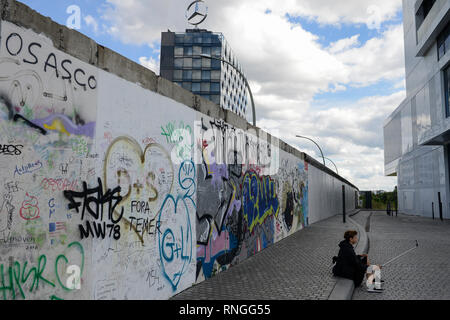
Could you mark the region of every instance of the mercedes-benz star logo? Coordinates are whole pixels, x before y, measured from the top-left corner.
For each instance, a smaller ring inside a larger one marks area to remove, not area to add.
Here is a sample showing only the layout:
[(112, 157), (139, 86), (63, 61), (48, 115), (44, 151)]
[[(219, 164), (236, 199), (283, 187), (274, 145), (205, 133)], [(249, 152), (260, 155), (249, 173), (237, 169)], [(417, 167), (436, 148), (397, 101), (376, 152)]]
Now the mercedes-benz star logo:
[(187, 19), (189, 24), (196, 26), (204, 22), (207, 17), (208, 13), (208, 8), (204, 2), (203, 0), (198, 0), (194, 1), (189, 5), (187, 9), (186, 16)]

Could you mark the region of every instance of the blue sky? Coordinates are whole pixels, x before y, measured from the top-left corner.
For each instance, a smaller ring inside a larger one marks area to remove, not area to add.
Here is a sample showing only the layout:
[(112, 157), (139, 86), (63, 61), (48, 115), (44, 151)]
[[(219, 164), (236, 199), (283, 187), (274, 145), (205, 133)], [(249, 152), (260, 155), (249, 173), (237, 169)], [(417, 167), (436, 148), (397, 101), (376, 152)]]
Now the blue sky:
[(365, 24), (353, 24), (347, 23), (339, 25), (320, 24), (315, 20), (302, 17), (292, 17), (287, 14), (287, 17), (292, 23), (299, 24), (306, 30), (316, 35), (319, 35), (319, 43), (325, 47), (329, 46), (333, 42), (335, 42), (341, 39), (349, 37), (356, 34), (360, 34), (360, 38), (361, 43), (365, 43), (368, 40), (379, 35), (379, 33), (385, 31), (388, 26), (397, 23), (401, 23), (402, 19), (402, 13), (399, 11), (394, 19), (393, 19), (381, 24), (380, 29), (371, 29)]
[[(81, 27), (78, 31), (93, 39), (98, 43), (113, 50), (138, 63), (140, 57), (149, 55), (149, 48), (147, 45), (125, 44), (118, 39), (105, 32), (104, 30), (100, 29), (99, 32), (95, 32), (91, 26), (87, 25), (85, 19), (87, 16), (91, 16), (97, 21), (102, 21), (101, 16), (105, 9), (106, 8), (112, 6), (104, 1), (80, 0), (60, 0), (56, 1), (46, 0), (21, 0), (21, 2), (42, 14), (49, 17), (56, 22), (65, 26), (71, 14), (67, 13), (67, 9), (72, 5), (75, 5), (79, 7), (81, 12)], [(157, 59), (157, 54), (152, 55)]]
[[(308, 142), (295, 139), (296, 134), (308, 135), (320, 143), (326, 155), (335, 161), (342, 175), (363, 189), (393, 189), (396, 182), (393, 178), (384, 177), (383, 121), (401, 102), (405, 96), (404, 77), (403, 38), (401, 0), (349, 0), (343, 1), (321, 0), (247, 0), (207, 1), (209, 17), (202, 27), (223, 33), (239, 59), (253, 88), (257, 109), (258, 126), (272, 132), (277, 131), (280, 138), (314, 157), (319, 157), (318, 151)], [(82, 0), (20, 0), (35, 10), (65, 26), (70, 15), (66, 10), (73, 4), (81, 9), (81, 25), (79, 31), (103, 45), (136, 62), (140, 63), (158, 73), (160, 32), (168, 30), (182, 31), (188, 26), (185, 21), (184, 12), (190, 0), (135, 0), (131, 1), (109, 0), (94, 1)]]

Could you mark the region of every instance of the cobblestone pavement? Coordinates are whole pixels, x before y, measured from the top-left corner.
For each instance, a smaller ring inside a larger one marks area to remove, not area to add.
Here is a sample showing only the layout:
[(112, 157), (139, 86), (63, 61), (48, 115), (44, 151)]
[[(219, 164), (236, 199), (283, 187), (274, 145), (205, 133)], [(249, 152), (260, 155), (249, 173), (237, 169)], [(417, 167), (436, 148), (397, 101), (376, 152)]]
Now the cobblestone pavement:
[(239, 299), (246, 300), (326, 300), (331, 293), (336, 283), (336, 279), (332, 275), (332, 257), (338, 253), (338, 244), (343, 238), (344, 232), (349, 229), (355, 229), (355, 225), (348, 222), (343, 224), (341, 214), (308, 227), (266, 249), (254, 256), (222, 273), (191, 288), (172, 298), (176, 300), (235, 300)]
[(369, 233), (369, 258), (372, 264), (382, 264), (409, 249), (415, 246), (415, 240), (419, 240), (419, 247), (386, 267), (382, 271), (382, 278), (386, 281), (384, 287), (384, 293), (368, 293), (364, 286), (354, 290), (353, 300), (450, 300), (450, 222), (400, 214), (396, 217), (390, 217), (384, 212), (368, 212), (362, 211), (352, 218), (362, 226), (366, 225), (367, 220), (370, 216)]

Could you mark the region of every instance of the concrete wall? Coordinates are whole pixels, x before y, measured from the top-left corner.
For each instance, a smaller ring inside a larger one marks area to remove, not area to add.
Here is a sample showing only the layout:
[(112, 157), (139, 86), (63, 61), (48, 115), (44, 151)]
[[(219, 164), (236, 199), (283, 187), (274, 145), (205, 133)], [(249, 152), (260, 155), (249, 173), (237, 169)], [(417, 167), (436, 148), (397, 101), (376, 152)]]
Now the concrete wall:
[(341, 185), (346, 184), (348, 210), (354, 209), (355, 187), (323, 166), (281, 141), (252, 126), (239, 117), (156, 76), (150, 71), (96, 44), (77, 32), (58, 25), (16, 1), (1, 1), (0, 84), (0, 274), (0, 299), (166, 299), (230, 267), (311, 224), (341, 212), (342, 202)]

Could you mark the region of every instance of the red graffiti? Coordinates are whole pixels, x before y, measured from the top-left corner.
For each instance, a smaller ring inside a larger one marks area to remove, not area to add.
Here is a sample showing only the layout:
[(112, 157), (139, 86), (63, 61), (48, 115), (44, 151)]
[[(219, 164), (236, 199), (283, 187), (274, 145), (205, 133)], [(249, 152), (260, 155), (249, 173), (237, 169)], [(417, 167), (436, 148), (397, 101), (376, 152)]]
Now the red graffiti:
[(39, 213), (40, 215), (40, 211), (38, 207), (38, 202), (37, 198), (26, 193), (26, 197), (22, 204), (22, 206), (20, 210), (20, 215), (23, 219), (28, 221), (33, 220), (40, 218)]
[(153, 138), (150, 138), (148, 137), (142, 140), (143, 145), (148, 146), (146, 145), (157, 143)]
[(41, 183), (41, 187), (45, 190), (58, 191), (74, 191), (78, 189), (78, 180), (59, 179), (45, 178), (44, 178)]

